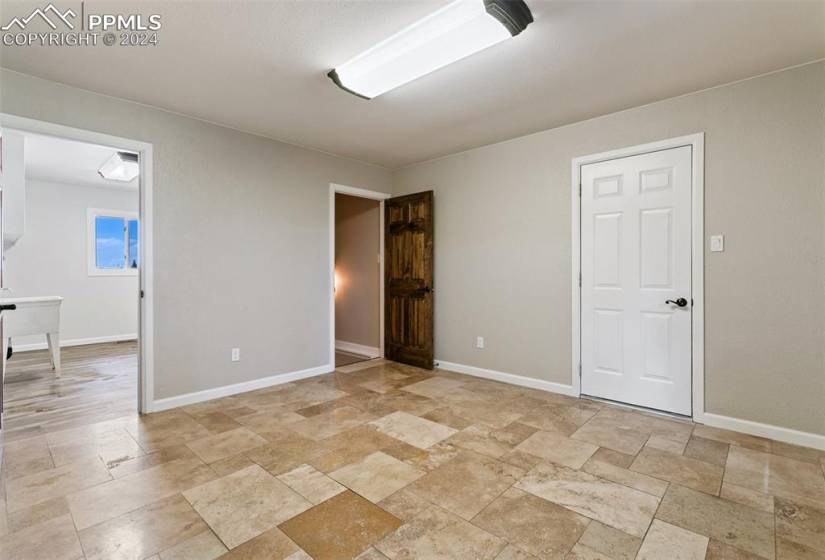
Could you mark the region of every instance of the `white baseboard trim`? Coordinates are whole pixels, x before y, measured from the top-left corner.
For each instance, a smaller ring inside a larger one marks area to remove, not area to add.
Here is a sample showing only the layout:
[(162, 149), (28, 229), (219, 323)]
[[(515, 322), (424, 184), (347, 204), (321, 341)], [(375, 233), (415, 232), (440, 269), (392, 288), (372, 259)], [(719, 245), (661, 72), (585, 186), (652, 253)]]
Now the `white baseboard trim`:
[[(132, 334), (111, 335), (107, 336), (76, 339), (60, 340), (60, 348), (67, 347), (114, 342), (137, 340), (138, 335), (134, 333)], [(15, 353), (39, 350), (44, 350), (49, 347), (46, 342), (20, 345), (14, 344), (14, 339), (12, 339), (12, 346)]]
[(485, 369), (471, 366), (438, 360), (436, 360), (437, 368), (506, 383), (570, 396), (579, 397), (573, 386), (556, 383), (498, 371)]
[(244, 382), (185, 394), (157, 400), (149, 404), (149, 412), (156, 412), (224, 397), (312, 377), (332, 372), (335, 368), (329, 364), (312, 368), (280, 374)]
[(705, 412), (703, 423), (708, 426), (736, 431), (752, 435), (764, 437), (783, 442), (821, 450), (825, 450), (825, 435), (816, 434), (752, 421)]
[(370, 358), (375, 358), (380, 356), (380, 348), (376, 347), (371, 347), (350, 342), (338, 340), (335, 340), (335, 346), (336, 350), (347, 352), (369, 357)]
[[(825, 450), (825, 435), (810, 433), (772, 425), (705, 412), (701, 421), (696, 422), (710, 426), (768, 438), (783, 442), (821, 450)], [(439, 360), (436, 360), (438, 368), (455, 372), (525, 387), (577, 397), (579, 396), (572, 386), (491, 370)]]

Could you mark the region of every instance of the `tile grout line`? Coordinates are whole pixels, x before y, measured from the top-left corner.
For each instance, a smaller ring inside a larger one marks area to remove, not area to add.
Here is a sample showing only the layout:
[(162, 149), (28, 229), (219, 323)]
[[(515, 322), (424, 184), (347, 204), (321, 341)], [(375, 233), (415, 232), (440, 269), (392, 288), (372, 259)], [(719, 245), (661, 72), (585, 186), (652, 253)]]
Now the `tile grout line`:
[(658, 501), (656, 510), (653, 515), (644, 535), (641, 540), (639, 548), (637, 551), (636, 556), (637, 557), (643, 546), (651, 527), (653, 523), (657, 518), (658, 512), (664, 499), (664, 497), (670, 489), (672, 483), (668, 481), (668, 486), (665, 491), (665, 494)]
[(774, 558), (778, 558), (779, 549), (778, 549), (777, 526), (777, 522), (776, 499), (774, 496), (773, 501), (774, 512), (772, 516), (773, 526), (773, 534), (774, 540), (773, 544), (774, 552)]
[(77, 528), (76, 520), (74, 519), (74, 515), (71, 510), (68, 504), (68, 500), (66, 500), (67, 503), (68, 513), (73, 525), (75, 533), (75, 537), (76, 537), (82, 553), (84, 560), (87, 556), (86, 551), (83, 545), (83, 542), (79, 535), (80, 531)]
[[(660, 498), (661, 497), (656, 496), (657, 500), (657, 507), (652, 517), (650, 522), (647, 527), (644, 535), (641, 540), (641, 543), (643, 543), (649, 532), (653, 522), (658, 514), (663, 501), (665, 495), (675, 486), (682, 486), (678, 484), (668, 480), (660, 479), (654, 476), (650, 478), (653, 478), (665, 482), (666, 484), (664, 495)], [(505, 493), (510, 490), (518, 484), (518, 480), (523, 478), (533, 469), (526, 469), (525, 474), (520, 477), (517, 481), (510, 485), (499, 493), (489, 502), (484, 507), (481, 511), (477, 513), (470, 519), (465, 521), (469, 523), (480, 530), (487, 532), (487, 530), (480, 527), (473, 521), (494, 502), (500, 498)], [(738, 448), (749, 449), (734, 443), (727, 443), (727, 450), (728, 455), (726, 455), (725, 460), (726, 464), (722, 466), (723, 470), (722, 473), (722, 477), (719, 483), (716, 494), (707, 493), (710, 495), (720, 500), (729, 501), (733, 503), (739, 503), (728, 500), (721, 497), (721, 489), (723, 484), (726, 477), (727, 469), (727, 461), (729, 457), (731, 446), (735, 446)], [(687, 446), (694, 435), (696, 430), (696, 424), (693, 424), (690, 431), (690, 435), (688, 437), (688, 442), (685, 446), (681, 453), (673, 453), (674, 456), (681, 457), (688, 457), (684, 454), (687, 449)], [(776, 535), (777, 517), (775, 511), (773, 515), (774, 550), (775, 554), (778, 550), (778, 540)], [(626, 484), (612, 481), (608, 479), (603, 479), (615, 484), (625, 487), (638, 492), (647, 493), (632, 487)], [(652, 437), (653, 433), (651, 431), (647, 436), (644, 441), (644, 443), (640, 449), (640, 452), (646, 448), (649, 442)], [(501, 458), (492, 457), (483, 453), (478, 453), (481, 455), (487, 457), (489, 460), (497, 462), (506, 463), (508, 462), (500, 459)], [(631, 462), (626, 469), (617, 465), (614, 465), (618, 468), (622, 468), (629, 472), (633, 472), (641, 475), (650, 476), (652, 475), (645, 475), (645, 473), (639, 473), (630, 469), (633, 463)], [(263, 465), (251, 460), (246, 456), (246, 452), (242, 452), (237, 454), (237, 456), (242, 456), (251, 462), (258, 465), (263, 469)], [(421, 499), (427, 504), (429, 504), (428, 507), (435, 507), (441, 510), (445, 509), (433, 503), (426, 499)], [(195, 419), (189, 411), (183, 411), (187, 416), (192, 418), (197, 424), (206, 429), (206, 427)], [(506, 429), (514, 424), (520, 422), (521, 416), (514, 420), (509, 424), (502, 429)], [(518, 545), (511, 542), (505, 537), (499, 537), (505, 542), (507, 542), (519, 549), (521, 549)], [(48, 446), (49, 454), (52, 460), (53, 465), (54, 463), (54, 454), (51, 446)], [(591, 525), (594, 519), (587, 516), (582, 516), (588, 519), (588, 523), (585, 529)], [(410, 483), (395, 491), (398, 492), (403, 490), (407, 490), (412, 483)], [(210, 464), (210, 470), (214, 473), (216, 477), (221, 478), (215, 470)], [(825, 469), (825, 464), (820, 459), (819, 466), (823, 469)], [(691, 458), (708, 464), (716, 464), (710, 462), (699, 459)], [(72, 521), (75, 528), (75, 532), (78, 533), (75, 521), (72, 515)], [(347, 488), (355, 494), (360, 496), (362, 495), (348, 487)], [(277, 475), (268, 471), (266, 472), (277, 479)], [(609, 449), (599, 446), (595, 446), (597, 451), (600, 449)], [(541, 462), (548, 462), (552, 463), (553, 462), (542, 458)], [(117, 516), (114, 519), (123, 515), (127, 515), (132, 512), (128, 512)], [(267, 445), (272, 445), (273, 442), (267, 440)], [(126, 431), (129, 433), (130, 438), (135, 439), (130, 432)], [(634, 463), (638, 456), (638, 452), (634, 457)], [(208, 523), (204, 522), (209, 529), (212, 530)], [(581, 467), (578, 469), (571, 469), (574, 470), (580, 471), (583, 469)], [(284, 430), (288, 431), (290, 429), (288, 427), (284, 427)], [(111, 473), (107, 465), (107, 470), (111, 477)], [(595, 478), (602, 479), (602, 477), (597, 476), (593, 475)], [(382, 509), (384, 508), (377, 504), (373, 504)], [(452, 514), (457, 516), (458, 518), (463, 519), (460, 515)], [(352, 395), (349, 390), (343, 391)], [(689, 531), (694, 532), (693, 530), (685, 528), (685, 530)], [(102, 456), (98, 456), (98, 459), (102, 461)], [(203, 520), (202, 516), (198, 513), (199, 518)], [(249, 430), (256, 434), (258, 433), (251, 429)], [(823, 477), (825, 477), (825, 471), (822, 471)], [(104, 484), (110, 481), (106, 481), (98, 484)], [(357, 405), (352, 405), (357, 408), (361, 408)], [(325, 473), (321, 473), (325, 476), (329, 476)], [(546, 500), (551, 503), (556, 503), (549, 500)], [(101, 522), (102, 524), (110, 520), (108, 520)], [(406, 522), (402, 522), (402, 526), (407, 523)], [(436, 399), (432, 399), (438, 402), (441, 402)], [(182, 494), (182, 491), (181, 491), (176, 494)], [(6, 509), (8, 509), (8, 504), (6, 504)], [(591, 456), (588, 460), (592, 459), (592, 454)], [(135, 508), (133, 511), (141, 508)], [(5, 478), (3, 483), (6, 484)], [(513, 447), (513, 449), (518, 446), (517, 445)], [(137, 442), (139, 447), (140, 447), (139, 442)], [(298, 492), (293, 489), (293, 492)], [(415, 495), (421, 498), (416, 493)], [(739, 504), (744, 506), (746, 504)], [(300, 550), (301, 548), (299, 545), (298, 547)], [(721, 443), (725, 443), (727, 442), (718, 442)], [(580, 538), (577, 543), (582, 539)], [(418, 414), (414, 415), (418, 417)], [(334, 435), (329, 437), (335, 437)], [(111, 480), (117, 480), (109, 478)], [(750, 509), (754, 509), (752, 506)], [(222, 540), (219, 537), (218, 540)], [(101, 523), (94, 525), (96, 526)], [(182, 445), (187, 445), (186, 443)], [(140, 507), (145, 507), (144, 505)], [(572, 511), (571, 509), (567, 511)], [(577, 511), (573, 513), (578, 513)], [(445, 464), (449, 463), (449, 461), (446, 463)], [(710, 540), (710, 537), (707, 538)], [(453, 458), (451, 461), (455, 459)]]

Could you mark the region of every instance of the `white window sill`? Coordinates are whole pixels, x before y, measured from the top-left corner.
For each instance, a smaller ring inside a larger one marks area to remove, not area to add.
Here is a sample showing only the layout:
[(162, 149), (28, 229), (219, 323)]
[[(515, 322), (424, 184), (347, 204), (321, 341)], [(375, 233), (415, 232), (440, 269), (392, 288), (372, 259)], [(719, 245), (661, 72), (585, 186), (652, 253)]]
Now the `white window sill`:
[(139, 269), (94, 269), (88, 271), (88, 276), (93, 277), (99, 277), (112, 276), (119, 277), (138, 276), (139, 272)]

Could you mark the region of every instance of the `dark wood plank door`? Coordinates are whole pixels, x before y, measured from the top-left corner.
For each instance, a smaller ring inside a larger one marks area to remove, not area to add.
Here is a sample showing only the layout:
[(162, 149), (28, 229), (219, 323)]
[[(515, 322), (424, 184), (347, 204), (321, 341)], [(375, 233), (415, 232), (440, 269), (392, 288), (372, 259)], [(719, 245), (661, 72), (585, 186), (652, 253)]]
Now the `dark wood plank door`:
[(385, 204), (385, 358), (428, 369), (433, 369), (434, 349), (433, 233), (433, 191), (429, 191), (388, 199)]

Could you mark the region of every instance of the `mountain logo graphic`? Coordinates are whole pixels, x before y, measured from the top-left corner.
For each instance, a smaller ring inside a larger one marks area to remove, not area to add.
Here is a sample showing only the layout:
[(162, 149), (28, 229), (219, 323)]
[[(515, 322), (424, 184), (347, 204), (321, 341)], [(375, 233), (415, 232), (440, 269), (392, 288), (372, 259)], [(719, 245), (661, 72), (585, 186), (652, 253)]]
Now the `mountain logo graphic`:
[(55, 21), (61, 22), (66, 25), (69, 29), (74, 29), (74, 25), (68, 18), (76, 18), (76, 14), (73, 10), (68, 9), (64, 12), (59, 11), (51, 2), (43, 9), (39, 8), (35, 9), (30, 15), (24, 18), (15, 17), (6, 25), (1, 27), (2, 31), (7, 31), (16, 25), (20, 30), (24, 30), (31, 21), (37, 18), (43, 19), (50, 28), (56, 31), (57, 27)]

